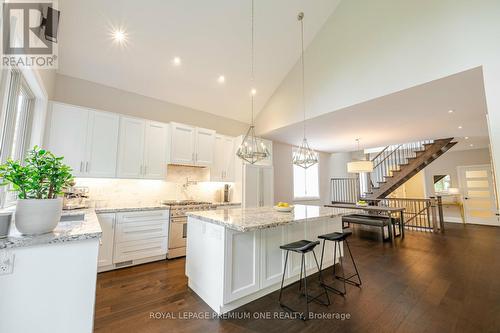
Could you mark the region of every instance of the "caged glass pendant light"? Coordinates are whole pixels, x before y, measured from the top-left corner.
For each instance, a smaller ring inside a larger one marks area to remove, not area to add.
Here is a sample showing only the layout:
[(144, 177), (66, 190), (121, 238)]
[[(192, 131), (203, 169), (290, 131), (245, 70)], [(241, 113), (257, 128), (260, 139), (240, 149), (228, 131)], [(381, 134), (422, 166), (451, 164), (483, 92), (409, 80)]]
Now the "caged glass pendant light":
[[(256, 94), (256, 89), (252, 88), (250, 95), (251, 95), (251, 124), (242, 142), (237, 150), (236, 155), (240, 158), (252, 164), (267, 158), (270, 154), (267, 148), (261, 139), (257, 138), (255, 134), (254, 117), (254, 98)], [(252, 86), (254, 83), (254, 0), (251, 0), (251, 78)]]
[(303, 115), (304, 115), (303, 122), (303, 139), (301, 144), (299, 148), (295, 152), (293, 156), (293, 164), (306, 169), (318, 163), (318, 159), (317, 155), (309, 146), (306, 136), (306, 117), (305, 94), (305, 77), (304, 54), (304, 28), (303, 23), (304, 13), (300, 12), (297, 17), (301, 25), (301, 57), (302, 79), (302, 93)]

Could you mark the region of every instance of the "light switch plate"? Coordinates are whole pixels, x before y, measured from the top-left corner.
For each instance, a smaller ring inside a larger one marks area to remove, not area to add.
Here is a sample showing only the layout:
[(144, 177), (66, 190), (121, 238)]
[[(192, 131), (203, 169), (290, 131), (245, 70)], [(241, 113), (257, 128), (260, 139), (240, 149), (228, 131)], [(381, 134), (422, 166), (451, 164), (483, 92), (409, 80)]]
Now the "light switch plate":
[(14, 263), (14, 255), (15, 254), (10, 251), (6, 250), (1, 251), (0, 249), (0, 275), (4, 275), (11, 274), (13, 273)]

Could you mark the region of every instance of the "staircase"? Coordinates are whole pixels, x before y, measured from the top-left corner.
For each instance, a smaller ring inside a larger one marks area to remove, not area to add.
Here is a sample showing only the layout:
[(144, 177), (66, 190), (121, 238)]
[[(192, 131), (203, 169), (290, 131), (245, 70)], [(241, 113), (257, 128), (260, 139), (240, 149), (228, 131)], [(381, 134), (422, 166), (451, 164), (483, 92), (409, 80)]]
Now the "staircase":
[(371, 181), (371, 192), (367, 192), (364, 196), (369, 199), (380, 199), (384, 198), (433, 161), (437, 159), (456, 144), (451, 137), (446, 139), (430, 140), (412, 143), (387, 146), (372, 159), (374, 167), (373, 171), (370, 175)]

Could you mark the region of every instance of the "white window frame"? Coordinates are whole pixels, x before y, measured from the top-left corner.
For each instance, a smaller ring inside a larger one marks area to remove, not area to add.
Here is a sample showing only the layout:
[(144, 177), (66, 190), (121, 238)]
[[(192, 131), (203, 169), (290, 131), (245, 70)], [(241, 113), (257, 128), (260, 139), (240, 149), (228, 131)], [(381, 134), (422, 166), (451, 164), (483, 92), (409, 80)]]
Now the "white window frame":
[[(321, 193), (320, 184), (320, 177), (321, 167), (319, 161), (316, 167), (318, 168), (317, 173), (317, 182), (318, 194), (309, 196), (310, 195), (302, 196), (296, 196), (295, 193), (295, 168), (300, 168), (300, 167), (292, 165), (293, 190), (293, 195), (294, 201), (315, 201), (320, 200), (320, 191)], [(294, 147), (292, 150), (292, 157), (293, 159), (293, 154), (295, 154), (298, 149)], [(305, 192), (307, 193), (307, 184), (308, 183), (304, 184), (305, 188)], [(318, 157), (318, 162), (319, 160), (319, 155), (316, 151), (316, 153)], [(305, 169), (304, 172), (308, 172)], [(304, 178), (307, 179), (307, 177)]]

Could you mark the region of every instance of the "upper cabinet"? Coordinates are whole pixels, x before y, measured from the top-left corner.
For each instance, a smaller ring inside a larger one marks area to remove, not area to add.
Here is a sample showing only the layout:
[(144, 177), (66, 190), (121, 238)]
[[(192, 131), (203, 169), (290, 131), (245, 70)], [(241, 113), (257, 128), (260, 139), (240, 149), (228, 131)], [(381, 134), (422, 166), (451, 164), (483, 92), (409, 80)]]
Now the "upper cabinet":
[(121, 117), (120, 122), (119, 150), (118, 157), (118, 167), (117, 176), (123, 178), (137, 178), (164, 179), (166, 172), (166, 150), (168, 125), (162, 123), (131, 117)]
[(211, 166), (214, 162), (215, 137), (216, 133), (214, 130), (199, 128), (172, 122), (170, 125), (170, 154), (169, 163), (174, 164), (204, 166)]
[(217, 134), (215, 138), (214, 155), (214, 162), (210, 169), (210, 176), (212, 181), (230, 182), (234, 181), (235, 157), (234, 142), (234, 138), (222, 135)]
[(51, 117), (49, 134), (47, 148), (57, 156), (63, 156), (65, 164), (69, 165), (73, 170), (72, 174), (76, 177), (116, 177), (116, 163), (119, 123), (119, 116), (115, 114), (91, 110), (86, 108), (69, 105), (61, 103), (51, 103)]

